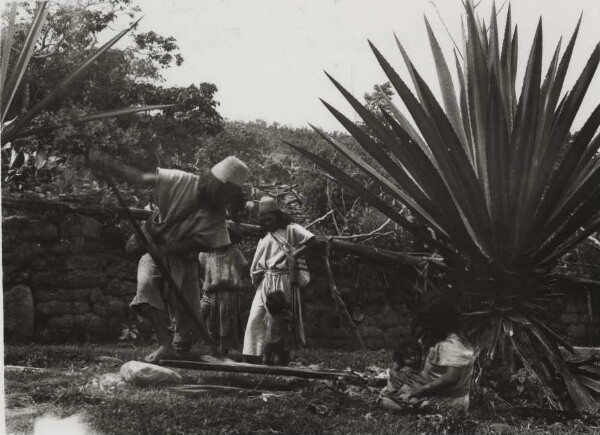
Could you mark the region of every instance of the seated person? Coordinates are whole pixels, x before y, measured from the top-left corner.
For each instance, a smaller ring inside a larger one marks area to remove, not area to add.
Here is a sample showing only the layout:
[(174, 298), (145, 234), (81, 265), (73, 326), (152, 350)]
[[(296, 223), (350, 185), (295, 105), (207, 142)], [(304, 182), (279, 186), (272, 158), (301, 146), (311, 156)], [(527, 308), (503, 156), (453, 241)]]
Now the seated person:
[(468, 410), (474, 362), (475, 358), (472, 345), (461, 333), (459, 312), (451, 300), (444, 297), (437, 297), (424, 305), (417, 318), (425, 333), (425, 343), (429, 343), (427, 356), (419, 373), (403, 370), (395, 364), (390, 370), (388, 383), (380, 393), (379, 401), (385, 408), (393, 410), (417, 409), (425, 411), (454, 410)]

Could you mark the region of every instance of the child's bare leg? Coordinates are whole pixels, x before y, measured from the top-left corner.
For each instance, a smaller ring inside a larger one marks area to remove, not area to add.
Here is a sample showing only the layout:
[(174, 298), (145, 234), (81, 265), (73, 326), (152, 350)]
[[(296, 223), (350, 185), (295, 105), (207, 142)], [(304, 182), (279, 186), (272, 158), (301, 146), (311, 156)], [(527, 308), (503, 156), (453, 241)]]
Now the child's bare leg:
[(280, 362), (282, 366), (288, 366), (290, 361), (290, 351), (282, 351), (280, 359)]
[(175, 355), (176, 352), (172, 345), (172, 340), (170, 335), (168, 329), (170, 323), (168, 315), (165, 311), (147, 305), (142, 311), (142, 314), (149, 319), (156, 333), (159, 346), (158, 349), (145, 357), (145, 361), (151, 363), (156, 363), (162, 358)]
[(262, 360), (262, 365), (270, 365), (271, 359), (271, 353), (268, 351), (263, 351)]

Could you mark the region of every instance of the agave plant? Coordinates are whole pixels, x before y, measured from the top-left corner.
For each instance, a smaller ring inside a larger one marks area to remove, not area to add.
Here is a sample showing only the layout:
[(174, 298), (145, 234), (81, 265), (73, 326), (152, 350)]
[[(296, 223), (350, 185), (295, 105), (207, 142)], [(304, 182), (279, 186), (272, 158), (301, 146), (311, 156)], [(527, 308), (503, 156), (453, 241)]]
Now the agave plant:
[[(27, 111), (10, 120), (6, 119), (20, 84), (34, 52), (37, 40), (44, 25), (48, 11), (46, 0), (38, 4), (33, 20), (25, 38), (24, 43), (16, 59), (11, 62), (10, 56), (13, 49), (13, 40), (15, 33), (15, 24), (17, 9), (17, 2), (13, 2), (9, 11), (8, 24), (3, 30), (2, 37), (3, 43), (0, 64), (0, 132), (3, 145), (3, 150), (10, 146), (10, 142), (19, 138), (45, 133), (68, 125), (72, 125), (145, 111), (156, 110), (173, 106), (171, 105), (158, 105), (123, 108), (94, 114), (88, 114), (73, 118), (66, 123), (29, 128), (31, 122), (54, 102), (58, 98), (67, 91), (68, 87), (93, 65), (94, 61), (109, 49), (135, 26), (139, 21), (134, 22), (130, 27), (122, 31), (101, 47), (90, 57), (67, 76), (48, 94)], [(27, 160), (23, 152), (13, 147), (10, 168), (17, 168)], [(36, 166), (43, 160), (36, 156)]]
[[(380, 51), (369, 41), (373, 53), (411, 117), (407, 116), (388, 98), (381, 109), (382, 118), (369, 111), (336, 80), (328, 76), (365, 123), (357, 124), (323, 100), (326, 107), (378, 164), (370, 164), (357, 153), (313, 127), (331, 145), (372, 179), (385, 194), (382, 198), (360, 184), (326, 160), (294, 144), (287, 144), (320, 166), (376, 208), (442, 254), (450, 277), (468, 316), (481, 358), (507, 360), (514, 357), (535, 376), (551, 405), (562, 407), (555, 393), (548, 386), (554, 372), (560, 373), (577, 408), (589, 412), (597, 410), (593, 394), (600, 392), (597, 368), (582, 366), (576, 369), (564, 360), (560, 346), (573, 352), (573, 348), (543, 323), (543, 314), (553, 299), (552, 270), (559, 258), (600, 227), (599, 203), (600, 141), (595, 133), (600, 123), (599, 105), (572, 141), (568, 141), (571, 126), (599, 63), (600, 49), (597, 45), (571, 91), (562, 92), (581, 19), (562, 55), (560, 41), (544, 76), (542, 69), (542, 23), (540, 19), (530, 52), (520, 93), (516, 84), (518, 35), (509, 7), (503, 33), (498, 27), (495, 5), (488, 24), (477, 17), (471, 0), (466, 0), (462, 50), (454, 50), (455, 78), (427, 19), (425, 23), (439, 81), (443, 107), (415, 67), (400, 42), (395, 38), (416, 93), (411, 91)], [(390, 199), (397, 199), (434, 231), (435, 237), (411, 223), (392, 206)]]

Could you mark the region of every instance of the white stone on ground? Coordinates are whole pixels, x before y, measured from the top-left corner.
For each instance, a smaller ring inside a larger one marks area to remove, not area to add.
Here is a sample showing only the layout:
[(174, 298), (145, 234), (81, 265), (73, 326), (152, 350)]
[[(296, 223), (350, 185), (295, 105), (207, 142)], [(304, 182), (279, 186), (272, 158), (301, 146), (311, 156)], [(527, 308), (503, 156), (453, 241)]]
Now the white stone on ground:
[(124, 380), (139, 386), (177, 384), (182, 382), (181, 376), (174, 370), (156, 365), (137, 361), (129, 361), (121, 366), (120, 374)]

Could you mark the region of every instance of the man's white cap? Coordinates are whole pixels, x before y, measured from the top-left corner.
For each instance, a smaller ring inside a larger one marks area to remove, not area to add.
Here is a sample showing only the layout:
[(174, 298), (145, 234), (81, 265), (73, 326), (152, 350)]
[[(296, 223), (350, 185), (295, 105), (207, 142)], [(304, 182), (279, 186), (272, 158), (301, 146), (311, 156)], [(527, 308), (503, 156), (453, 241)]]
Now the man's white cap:
[(228, 156), (211, 168), (211, 173), (220, 181), (224, 183), (228, 182), (240, 187), (242, 187), (246, 180), (249, 171), (247, 165), (234, 156)]

